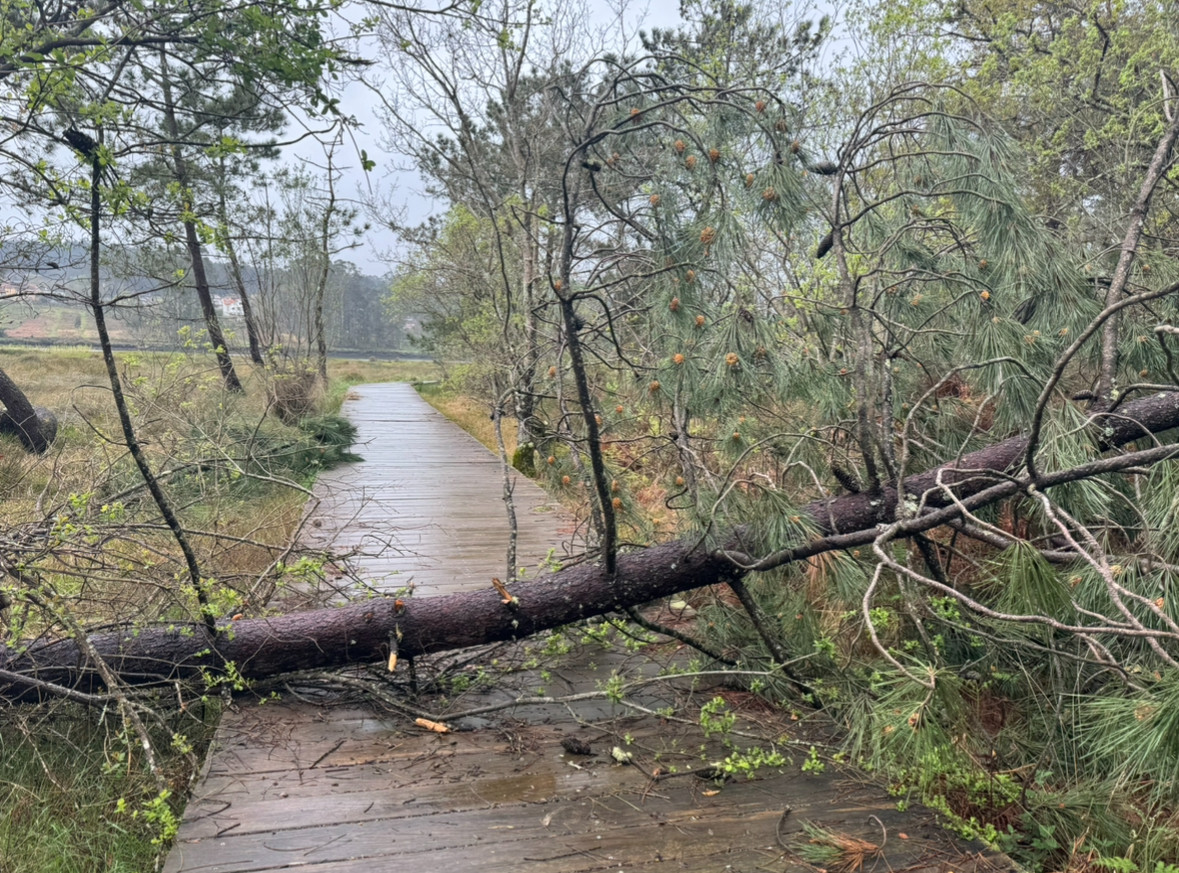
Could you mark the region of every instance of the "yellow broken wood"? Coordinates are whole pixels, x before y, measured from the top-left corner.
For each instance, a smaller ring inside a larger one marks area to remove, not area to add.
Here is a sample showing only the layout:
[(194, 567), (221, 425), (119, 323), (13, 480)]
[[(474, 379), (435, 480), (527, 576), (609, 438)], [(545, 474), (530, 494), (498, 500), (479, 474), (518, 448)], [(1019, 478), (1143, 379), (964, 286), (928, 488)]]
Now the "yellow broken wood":
[(506, 586), (497, 578), (492, 578), (492, 584), (495, 589), (500, 595), (504, 605), (510, 605), (517, 602), (515, 597), (511, 595)]

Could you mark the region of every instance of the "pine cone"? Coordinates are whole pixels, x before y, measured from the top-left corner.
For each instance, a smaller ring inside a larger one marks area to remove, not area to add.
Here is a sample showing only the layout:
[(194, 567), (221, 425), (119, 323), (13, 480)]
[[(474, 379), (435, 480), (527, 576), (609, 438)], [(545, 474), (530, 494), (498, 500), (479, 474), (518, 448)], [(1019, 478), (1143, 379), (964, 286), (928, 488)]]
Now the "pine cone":
[(567, 753), (577, 755), (590, 756), (594, 754), (589, 744), (575, 737), (564, 737), (561, 741), (562, 746)]
[(71, 126), (63, 132), (63, 137), (72, 148), (79, 152), (82, 156), (88, 160), (93, 160), (97, 151), (97, 142), (87, 134)]

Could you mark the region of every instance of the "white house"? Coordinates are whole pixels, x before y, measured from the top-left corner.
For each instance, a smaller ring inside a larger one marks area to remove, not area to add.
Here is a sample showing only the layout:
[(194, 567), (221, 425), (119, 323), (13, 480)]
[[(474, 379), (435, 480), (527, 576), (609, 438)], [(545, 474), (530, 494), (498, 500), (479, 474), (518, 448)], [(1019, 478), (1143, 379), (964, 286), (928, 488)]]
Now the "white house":
[(213, 300), (219, 308), (221, 317), (245, 317), (241, 300), (237, 298), (223, 297), (218, 297)]

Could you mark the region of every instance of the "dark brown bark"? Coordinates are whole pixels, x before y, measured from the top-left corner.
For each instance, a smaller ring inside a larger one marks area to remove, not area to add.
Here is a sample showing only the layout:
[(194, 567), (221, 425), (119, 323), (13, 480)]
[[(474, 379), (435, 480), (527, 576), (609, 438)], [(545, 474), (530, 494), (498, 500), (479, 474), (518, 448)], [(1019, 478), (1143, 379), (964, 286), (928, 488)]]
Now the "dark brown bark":
[[(926, 494), (926, 506), (941, 507), (951, 502), (943, 494), (934, 492), (940, 475), (943, 482), (954, 486), (955, 493), (962, 497), (977, 493), (1003, 479), (1023, 458), (1027, 448), (1027, 437), (1016, 436), (919, 474), (904, 478), (903, 485), (906, 494), (917, 499)], [(1090, 419), (1102, 449), (1116, 447), (1146, 436), (1179, 427), (1179, 392), (1154, 394), (1123, 405), (1113, 415), (1097, 414)], [(806, 509), (824, 535), (856, 531), (894, 520), (898, 491), (895, 481), (883, 485), (880, 495), (864, 492), (811, 503)]]
[[(385, 660), (391, 638), (398, 638), (401, 658), (525, 637), (540, 631), (690, 589), (738, 579), (744, 573), (729, 558), (693, 539), (678, 541), (619, 556), (614, 574), (595, 564), (585, 564), (512, 585), (518, 604), (506, 606), (495, 589), (405, 602), (385, 597), (338, 608), (221, 624), (213, 647), (197, 623), (93, 635), (91, 645), (125, 681), (134, 684), (193, 678), (221, 671), (223, 662), (231, 662), (244, 678), (259, 679), (294, 671)], [(822, 553), (871, 543), (880, 534), (877, 525), (895, 521), (896, 486), (889, 484), (881, 495), (854, 494), (812, 503), (804, 508), (820, 534), (761, 561), (762, 569)], [(938, 472), (971, 509), (1020, 493), (1034, 483), (1002, 473), (1021, 460), (1027, 440), (1018, 436), (904, 481), (906, 493), (918, 496), (935, 485)], [(102, 685), (76, 641), (36, 642), (25, 650), (0, 648), (0, 697), (36, 696), (38, 691), (11, 678), (14, 673), (86, 692)], [(1179, 426), (1179, 392), (1154, 395), (1124, 406), (1116, 416), (1097, 418), (1106, 449)], [(1093, 461), (1071, 470), (1043, 474), (1036, 485), (1043, 488), (1179, 456), (1179, 444), (1153, 447)], [(941, 494), (927, 494), (925, 515), (902, 522), (896, 535), (909, 536), (956, 519), (958, 512)], [(723, 547), (737, 556), (748, 548), (735, 531)]]
[(328, 382), (327, 363), (327, 349), (324, 319), (324, 295), (326, 290), (327, 274), (330, 265), (323, 266), (323, 275), (319, 283), (314, 305), (313, 330), (315, 337), (316, 363), (316, 371), (322, 385), (326, 386)]
[(29, 452), (44, 453), (56, 437), (57, 429), (57, 419), (51, 411), (42, 407), (34, 407), (26, 396), (4, 371), (0, 370), (0, 421), (0, 434), (11, 434), (16, 436)]
[[(588, 563), (511, 587), (519, 603), (507, 607), (494, 589), (419, 600), (374, 599), (334, 609), (319, 610), (267, 619), (245, 619), (222, 626), (213, 649), (199, 625), (176, 625), (92, 636), (91, 645), (123, 680), (133, 684), (197, 678), (207, 672), (220, 674), (222, 661), (232, 662), (243, 678), (258, 679), (298, 670), (331, 668), (359, 662), (383, 661), (388, 655), (391, 636), (399, 634), (398, 651), (402, 658), (529, 636), (537, 632), (694, 587), (725, 581), (733, 569), (727, 560), (698, 551), (692, 555), (678, 542), (619, 557), (617, 578), (613, 579), (599, 566)], [(73, 640), (34, 644), (23, 652), (0, 649), (0, 671), (23, 674), (40, 681), (81, 689), (101, 688), (100, 676), (87, 666), (83, 649)], [(0, 697), (19, 697), (28, 689), (0, 680)]]
[(218, 319), (204, 265), (202, 249), (196, 230), (195, 222), (186, 219), (184, 223), (186, 245), (189, 252), (192, 265), (194, 285), (201, 307), (209, 339), (215, 353), (224, 384), (231, 391), (240, 392), (245, 391), (237, 375)]
[(231, 249), (230, 257), (233, 274), (243, 309), (243, 315), (246, 325), (251, 361), (258, 366), (263, 366), (265, 363), (257, 320), (254, 314), (249, 294), (246, 289), (235, 254)]
[(225, 247), (230, 266), (230, 271), (241, 303), (246, 327), (251, 360), (255, 364), (261, 366), (265, 364), (259, 330), (234, 246), (231, 242), (227, 242)]
[(91, 158), (90, 249), (90, 296), (89, 301), (115, 406), (128, 450), (138, 469), (145, 485), (184, 556), (192, 588), (205, 618), (203, 625), (207, 638), (211, 638), (217, 633), (213, 615), (210, 608), (198, 562), (189, 540), (147, 459), (133, 425), (131, 414), (124, 393), (105, 318), (105, 305), (102, 300), (100, 272), (102, 199), (100, 186), (102, 169), (96, 158)]

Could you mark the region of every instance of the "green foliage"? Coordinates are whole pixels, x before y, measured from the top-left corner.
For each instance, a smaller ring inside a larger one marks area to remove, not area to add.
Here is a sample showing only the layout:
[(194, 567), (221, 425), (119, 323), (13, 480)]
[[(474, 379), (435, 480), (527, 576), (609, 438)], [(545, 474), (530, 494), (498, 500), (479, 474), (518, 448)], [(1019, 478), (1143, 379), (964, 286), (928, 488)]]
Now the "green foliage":
[[(1068, 6), (1058, 15), (1032, 4), (988, 2), (986, 15), (976, 15), (973, 3), (952, 12), (928, 7), (917, 14), (971, 42), (964, 66), (975, 75), (962, 77), (968, 92), (1022, 140), (1035, 165), (1029, 180), (1036, 206), (1051, 215), (1066, 215), (1079, 231), (1083, 223), (1124, 209), (1136, 192), (1137, 175), (1163, 126), (1159, 71), (1173, 69), (1179, 50), (1172, 12), (1166, 3), (1134, 2), (1109, 5), (1089, 1)], [(1091, 199), (1089, 211), (1075, 209), (1083, 197)], [(1038, 120), (1029, 126), (1017, 121), (1030, 116)]]
[(131, 813), (134, 817), (142, 816), (143, 819), (155, 833), (151, 841), (154, 846), (165, 846), (169, 845), (179, 829), (180, 820), (170, 801), (172, 794), (170, 790), (164, 788), (159, 794), (144, 801), (142, 808)]
[(700, 712), (700, 723), (706, 737), (716, 734), (726, 737), (732, 729), (736, 722), (736, 715), (729, 710), (726, 701), (721, 697), (714, 697), (702, 706)]
[[(1103, 367), (1098, 334), (1075, 355), (1062, 357), (1101, 310), (1129, 208), (1173, 100), (1159, 82), (1179, 57), (1169, 4), (1087, 2), (1060, 7), (1007, 0), (860, 5), (870, 52), (847, 87), (816, 81), (810, 69), (829, 27), (824, 21), (787, 28), (751, 4), (692, 0), (684, 5), (685, 28), (644, 36), (648, 58), (581, 58), (548, 50), (559, 41), (534, 3), (436, 24), (391, 9), (380, 34), (438, 125), (426, 133), (389, 100), (391, 120), (447, 211), (406, 235), (414, 250), (391, 284), (390, 310), (423, 318), (423, 349), (467, 362), (451, 371), (520, 423), (517, 468), (530, 469), (541, 445), (541, 473), (566, 496), (598, 495), (583, 511), (589, 551), (620, 538), (648, 542), (665, 531), (731, 547), (737, 561), (784, 560), (830, 522), (801, 508), (846, 490), (907, 517), (944, 492), (894, 494), (883, 486), (1020, 432), (1047, 405), (1036, 458), (1041, 473), (1078, 467), (1108, 450), (1082, 404)], [(774, 676), (759, 687), (771, 699), (810, 700), (844, 724), (854, 758), (936, 808), (961, 832), (1001, 842), (1048, 869), (1085, 840), (1114, 864), (1164, 864), (1175, 842), (1165, 822), (1179, 776), (1175, 641), (1178, 631), (1175, 465), (1144, 474), (1093, 477), (1022, 495), (910, 548), (879, 526), (878, 540), (748, 580), (768, 631), (721, 593), (702, 595), (697, 632), (750, 665), (785, 659), (796, 676)], [(233, 163), (268, 113), (233, 102), (252, 89), (307, 95), (315, 113), (335, 112), (318, 79), (340, 60), (317, 26), (318, 5), (290, 3), (212, 9), (199, 3), (185, 11), (129, 6), (105, 24), (114, 34), (148, 8), (194, 38), (173, 48), (178, 88), (223, 75), (213, 92), (176, 103), (191, 161)], [(212, 426), (186, 407), (199, 379), (174, 392), (192, 440), (171, 454), (176, 492), (203, 498), (239, 493), (267, 478), (307, 481), (326, 464), (349, 459), (347, 427), (292, 402), (286, 425), (226, 414)], [(110, 132), (99, 153), (103, 163), (141, 148), (115, 100), (96, 99), (87, 72), (116, 69), (120, 41), (82, 26), (76, 45), (39, 55), (37, 33), (6, 34), (22, 105)], [(1175, 376), (1164, 327), (1179, 317), (1173, 293), (1118, 315), (1116, 400)], [(109, 490), (80, 488), (48, 525), (55, 546), (89, 543), (137, 508), (122, 497), (130, 479)], [(1174, 191), (1163, 185), (1153, 202), (1129, 289), (1164, 289), (1174, 277)], [(172, 153), (171, 176), (155, 188), (177, 218), (205, 213)], [(703, 730), (729, 741), (736, 716), (716, 697), (699, 714)], [(111, 212), (130, 216), (150, 205), (141, 192), (111, 187)], [(815, 863), (832, 864), (847, 846), (814, 831)], [(779, 761), (774, 751), (730, 755), (728, 773)], [(171, 827), (166, 796), (139, 807), (161, 833)], [(1129, 861), (1132, 821), (1154, 826), (1150, 841)], [(230, 130), (205, 123), (217, 107), (241, 110)], [(582, 632), (604, 646), (620, 631), (605, 622)], [(203, 241), (231, 239), (225, 223), (199, 227)], [(602, 689), (620, 701), (627, 679), (615, 673)], [(1060, 552), (1078, 541), (1087, 554), (1070, 564)], [(294, 210), (282, 230), (295, 232), (310, 213)], [(801, 767), (819, 773), (825, 764), (813, 749)], [(219, 611), (241, 602), (229, 593), (213, 598)], [(76, 575), (59, 581), (69, 595), (83, 590)], [(767, 651), (765, 636), (778, 638), (789, 657)], [(147, 410), (155, 399), (145, 387), (132, 399)], [(534, 660), (568, 643), (554, 635)], [(34, 173), (69, 190), (47, 165)], [(1022, 475), (1018, 460), (991, 478)], [(143, 62), (135, 85), (160, 71)]]
[(1137, 873), (1144, 869), (1156, 873), (1179, 873), (1179, 867), (1175, 864), (1157, 860), (1152, 868), (1143, 868), (1128, 857), (1111, 858), (1107, 857), (1102, 857), (1095, 860), (1095, 865), (1118, 873)]
[(536, 447), (530, 443), (525, 443), (517, 447), (511, 458), (511, 466), (521, 473), (532, 478), (536, 476), (537, 472), (535, 459), (536, 455)]
[(1072, 620), (1073, 606), (1069, 592), (1064, 582), (1033, 546), (1019, 541), (1001, 553), (993, 562), (995, 572), (996, 608), (1002, 612), (1014, 615), (1042, 615), (1065, 621)]
[(353, 445), (357, 432), (357, 427), (344, 416), (336, 414), (324, 414), (303, 419), (299, 423), (299, 430), (306, 434), (320, 451), (317, 463), (325, 467), (344, 462), (355, 462), (363, 459), (359, 456), (347, 450)]
[(734, 750), (715, 765), (720, 774), (733, 778), (755, 779), (764, 768), (780, 768), (787, 764), (787, 758), (774, 747), (753, 746), (742, 751)]
[[(446, 216), (422, 231), (418, 250), (408, 265), (394, 275), (386, 304), (392, 313), (418, 315), (422, 320), (423, 332), (412, 340), (425, 352), (441, 360), (470, 360), (478, 362), (467, 369), (466, 385), (481, 386), (494, 369), (509, 366), (500, 317), (500, 290), (496, 284), (501, 274), (495, 259), (505, 250), (497, 242), (497, 229), (491, 220), (482, 218), (464, 205), (455, 205)], [(512, 331), (521, 330), (523, 313), (516, 313), (510, 321)], [(509, 249), (511, 271), (519, 270), (519, 254)]]
[(824, 772), (826, 768), (826, 763), (820, 758), (816, 747), (811, 746), (801, 768), (804, 773), (808, 773), (819, 774)]
[(1088, 749), (1087, 764), (1091, 772), (1105, 774), (1121, 783), (1139, 785), (1163, 803), (1170, 799), (1175, 781), (1179, 776), (1179, 672), (1170, 670), (1136, 693), (1128, 692), (1118, 695), (1103, 695), (1081, 703), (1079, 744)]

